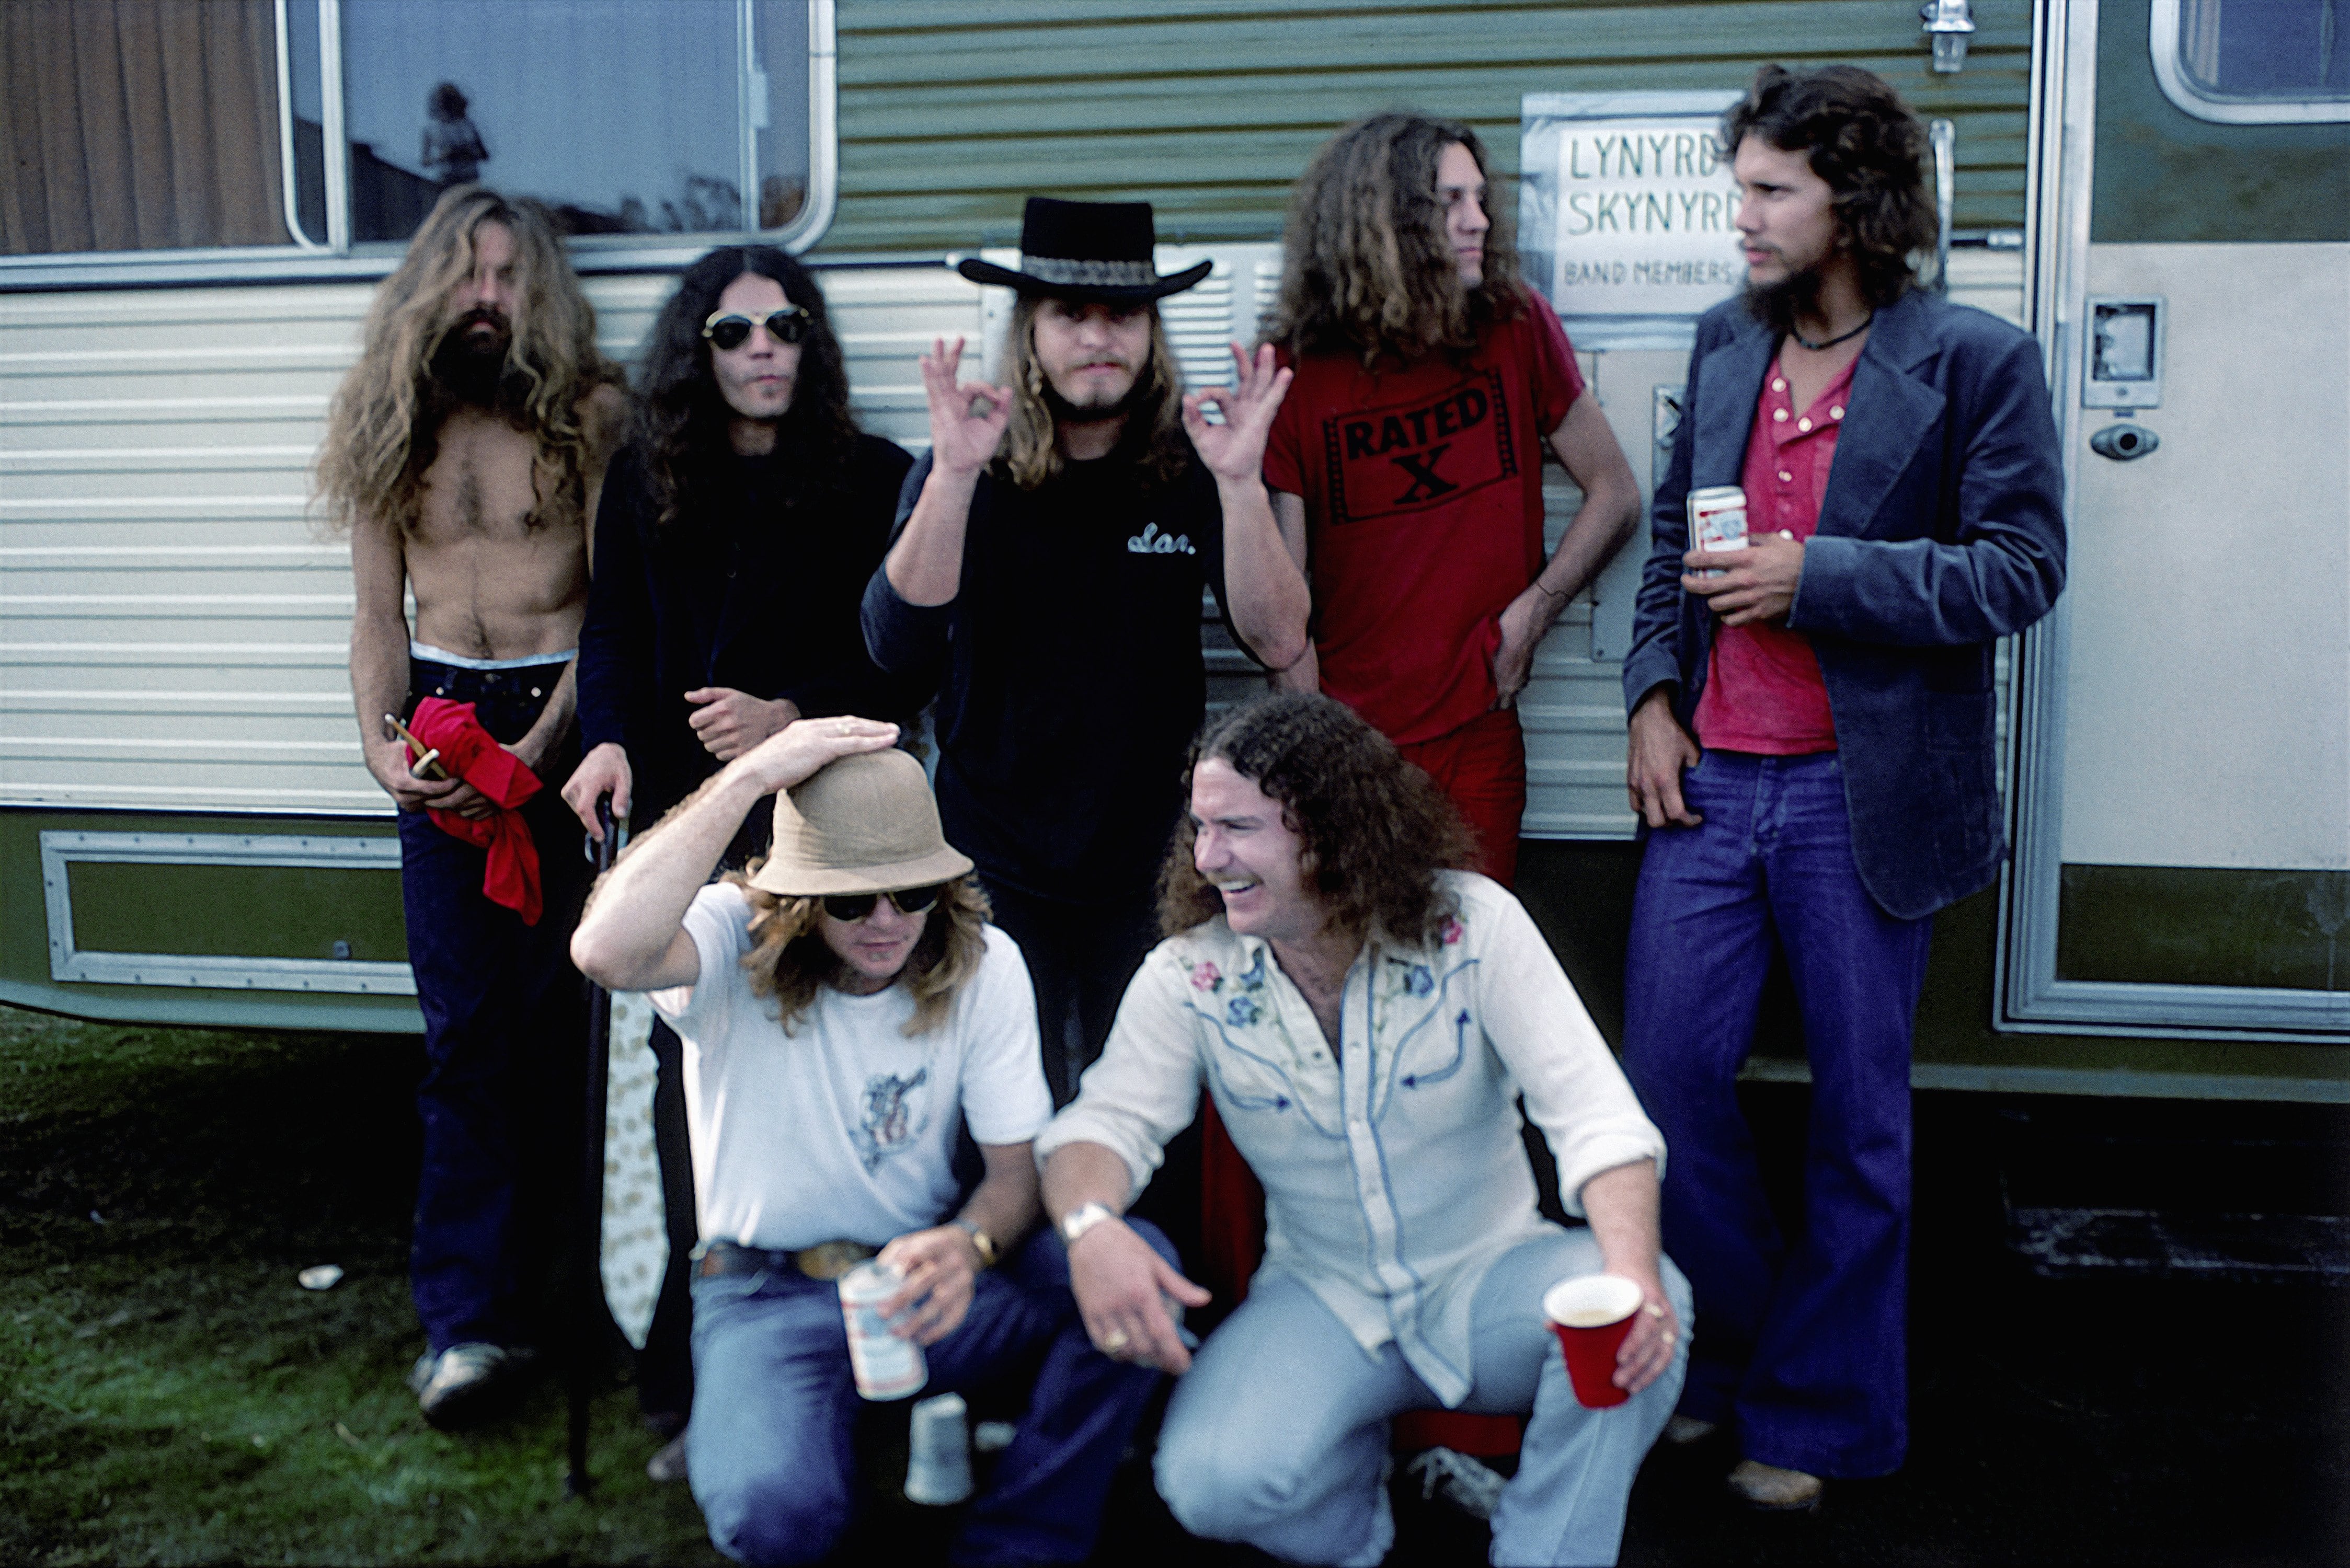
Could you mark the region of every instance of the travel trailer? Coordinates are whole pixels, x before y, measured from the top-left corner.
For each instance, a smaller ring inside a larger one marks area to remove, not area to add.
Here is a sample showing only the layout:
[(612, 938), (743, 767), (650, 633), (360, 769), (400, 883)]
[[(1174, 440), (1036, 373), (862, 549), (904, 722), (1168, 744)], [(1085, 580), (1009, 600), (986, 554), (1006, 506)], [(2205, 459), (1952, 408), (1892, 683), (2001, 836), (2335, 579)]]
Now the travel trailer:
[[(346, 677), (348, 552), (309, 515), (307, 470), (370, 294), (444, 180), (466, 174), (548, 201), (568, 220), (609, 355), (630, 359), (677, 268), (713, 244), (754, 232), (821, 268), (868, 427), (919, 450), (927, 428), (914, 358), (935, 337), (989, 336), (1005, 306), (945, 264), (1014, 246), (1024, 193), (1153, 200), (1169, 268), (1211, 258), (1211, 279), (1167, 309), (1189, 375), (1222, 381), (1224, 342), (1248, 339), (1276, 284), (1286, 186), (1331, 130), (1362, 112), (1405, 103), (1472, 122), (1520, 191), (1521, 242), (1644, 484), (1669, 440), (1694, 313), (1736, 284), (1706, 128), (1759, 63), (1855, 62), (1887, 77), (1934, 125), (1945, 243), (1929, 267), (1953, 296), (2027, 326), (2043, 344), (2066, 456), (2073, 566), (2058, 610), (2005, 650), (2002, 778), (2014, 852), (2002, 884), (1940, 917), (1916, 1046), (1919, 1086), (2137, 1096), (2350, 1101), (2350, 43), (2337, 0), (1885, 0), (1530, 5), (1307, 0), (1121, 7), (1069, 0), (664, 0), (660, 5), (251, 0), (90, 14), (55, 0), (4, 7), (0, 313), (0, 1001), (100, 1019), (400, 1032), (420, 1029), (404, 950), (390, 806), (362, 767)], [(1642, 537), (1549, 636), (1523, 702), (1534, 773), (1520, 890), (1609, 1026), (1638, 847), (1625, 797), (1619, 669)], [(1800, 1078), (1801, 1041), (1788, 1017), (1767, 1027), (1751, 1073)], [(1222, 701), (1250, 690), (1248, 668), (1203, 615)], [(1554, 476), (1554, 529), (1577, 502)]]

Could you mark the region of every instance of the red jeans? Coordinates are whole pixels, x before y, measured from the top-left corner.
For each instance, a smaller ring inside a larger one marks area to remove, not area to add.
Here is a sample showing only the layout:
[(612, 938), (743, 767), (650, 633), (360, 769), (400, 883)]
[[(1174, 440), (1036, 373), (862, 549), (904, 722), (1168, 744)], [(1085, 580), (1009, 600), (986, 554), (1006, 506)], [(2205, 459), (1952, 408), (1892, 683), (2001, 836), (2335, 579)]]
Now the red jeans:
[[(1461, 812), (1477, 838), (1477, 869), (1508, 888), (1513, 885), (1519, 831), (1526, 798), (1526, 763), (1523, 732), (1514, 710), (1498, 710), (1433, 740), (1399, 746), (1402, 757), (1425, 771)], [(1209, 1284), (1234, 1303), (1241, 1300), (1263, 1251), (1263, 1191), (1216, 1117), (1212, 1101), (1203, 1098), (1202, 1230)], [(1406, 1450), (1440, 1446), (1487, 1456), (1516, 1452), (1523, 1423), (1519, 1418), (1446, 1411), (1414, 1411), (1399, 1416), (1393, 1424), (1397, 1446)]]
[(1496, 710), (1434, 740), (1399, 745), (1403, 759), (1423, 769), (1457, 807), (1477, 837), (1478, 869), (1505, 888), (1513, 887), (1520, 827), (1527, 798), (1527, 766), (1523, 732), (1515, 710)]

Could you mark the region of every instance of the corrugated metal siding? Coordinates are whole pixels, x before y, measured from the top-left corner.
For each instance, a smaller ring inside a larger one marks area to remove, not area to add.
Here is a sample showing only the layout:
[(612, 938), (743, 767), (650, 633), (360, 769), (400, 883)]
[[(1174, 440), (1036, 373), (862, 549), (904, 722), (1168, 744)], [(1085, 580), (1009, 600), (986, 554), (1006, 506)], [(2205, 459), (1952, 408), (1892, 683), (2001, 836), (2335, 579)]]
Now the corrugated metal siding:
[(1174, 15), (1077, 0), (842, 0), (837, 10), (841, 205), (823, 245), (834, 251), (961, 249), (1014, 242), (1023, 198), (1032, 192), (1155, 202), (1162, 237), (1194, 241), (1277, 238), (1289, 184), (1336, 126), (1374, 109), (1409, 105), (1471, 122), (1507, 173), (1516, 171), (1520, 97), (1526, 91), (1740, 88), (1761, 62), (1861, 64), (1891, 80), (1921, 112), (1958, 125), (1957, 227), (2022, 227), (2032, 0), (1975, 0), (1976, 32), (1963, 73), (1936, 78), (1914, 0), (1698, 0), (1679, 4), (1382, 3), (1378, 0), (1192, 0)]
[[(0, 296), (0, 804), (385, 815), (390, 806), (361, 764), (346, 672), (352, 597), (347, 546), (307, 521), (307, 472), (333, 389), (355, 355), (367, 288), (333, 286)], [(914, 356), (934, 337), (976, 331), (978, 290), (941, 267), (835, 273), (827, 277), (868, 426), (905, 441), (927, 431)], [(605, 351), (629, 358), (671, 284), (663, 276), (593, 280)]]
[[(345, 666), (351, 601), (347, 547), (305, 520), (307, 474), (331, 391), (355, 353), (366, 288), (336, 286), (0, 296), (0, 804), (380, 815), (390, 807), (360, 763)], [(1593, 659), (1590, 604), (1576, 602), (1537, 653), (1534, 682), (1522, 702), (1530, 750), (1529, 836), (1589, 837), (1629, 835), (1622, 794), (1623, 732), (1616, 662)], [(920, 451), (928, 427), (915, 359), (935, 338), (980, 335), (983, 292), (939, 265), (828, 269), (823, 275), (867, 427)], [(1212, 254), (1219, 286), (1181, 306), (1175, 333), (1194, 379), (1220, 370), (1219, 338), (1245, 335), (1277, 269), (1264, 247), (1163, 252), (1165, 270)], [(642, 276), (592, 280), (606, 352), (631, 358), (671, 281)], [(2022, 313), (2021, 253), (1974, 251), (1953, 255), (1953, 296), (2017, 321)], [(1584, 355), (1585, 372), (1605, 400), (1630, 399), (1630, 419), (1609, 409), (1643, 483), (1646, 373), (1618, 394), (1605, 355)], [(1240, 654), (1211, 650), (1215, 700), (1232, 701), (1262, 687)], [(1547, 471), (1554, 543), (1580, 499), (1556, 471)]]

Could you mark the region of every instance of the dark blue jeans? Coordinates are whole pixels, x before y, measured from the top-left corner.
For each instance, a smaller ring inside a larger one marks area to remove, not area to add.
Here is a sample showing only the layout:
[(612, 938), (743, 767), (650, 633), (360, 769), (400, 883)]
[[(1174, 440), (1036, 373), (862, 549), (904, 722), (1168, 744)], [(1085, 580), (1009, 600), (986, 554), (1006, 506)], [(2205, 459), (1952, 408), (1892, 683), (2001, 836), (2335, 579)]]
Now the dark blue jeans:
[[(1627, 953), (1625, 1067), (1669, 1151), (1662, 1192), (1663, 1243), (1694, 1286), (1698, 1318), (1681, 1412), (1706, 1420), (1735, 1419), (1745, 1457), (1826, 1477), (1874, 1477), (1898, 1469), (1906, 1449), (1906, 1299), (1910, 1189), (1910, 1041), (1932, 921), (1888, 917), (1862, 887), (1854, 860), (1840, 762), (1835, 753), (1784, 758), (1710, 751), (1683, 778), (1684, 798), (1703, 825), (1651, 832), (1638, 884)], [(1773, 952), (1785, 955), (1798, 1002), (1813, 1085), (1801, 1234), (1783, 1239), (1764, 1198), (1752, 1137), (1734, 1095), (1734, 1081), (1751, 1049), (1761, 992)]]
[[(754, 1564), (804, 1563), (824, 1558), (848, 1527), (858, 1489), (852, 1439), (858, 1407), (837, 1286), (786, 1271), (693, 1281), (694, 1402), (687, 1432), (688, 1477), (715, 1546), (732, 1560)], [(1001, 1269), (982, 1273), (964, 1324), (925, 1351), (930, 1376), (921, 1397), (965, 1389), (1043, 1352), (1028, 1407), (988, 1487), (968, 1507), (951, 1557), (959, 1564), (1081, 1563), (1093, 1549), (1113, 1472), (1159, 1379), (1157, 1371), (1107, 1359), (1091, 1346), (1069, 1289), (1066, 1253), (1049, 1227), (1035, 1234)], [(1172, 1264), (1174, 1251), (1147, 1221), (1134, 1226)]]
[[(577, 753), (567, 739), (542, 773), (543, 789), (522, 808), (538, 852), (545, 909), (536, 927), (482, 895), (487, 852), (444, 833), (423, 812), (400, 814), (402, 889), (409, 952), (425, 1023), (426, 1068), (417, 1094), (424, 1137), (410, 1264), (413, 1299), (434, 1352), (471, 1340), (512, 1346), (536, 1338), (529, 1294), (544, 1278), (580, 1183), (586, 1023), (585, 987), (567, 951), (588, 882), (580, 827), (558, 796)], [(528, 732), (564, 670), (561, 662), (485, 672), (412, 660), (411, 699), (435, 695), (476, 704), (476, 715), (494, 738), (511, 743)]]

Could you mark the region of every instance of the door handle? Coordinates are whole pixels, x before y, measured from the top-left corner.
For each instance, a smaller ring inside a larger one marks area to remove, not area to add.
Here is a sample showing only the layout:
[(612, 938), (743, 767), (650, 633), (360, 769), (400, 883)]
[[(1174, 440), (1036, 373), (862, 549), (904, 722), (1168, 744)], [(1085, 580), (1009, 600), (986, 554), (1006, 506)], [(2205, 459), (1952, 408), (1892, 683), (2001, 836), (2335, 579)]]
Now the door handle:
[(2152, 431), (2130, 422), (2119, 421), (2106, 426), (2093, 433), (2089, 443), (2093, 451), (2103, 457), (2118, 462), (2128, 462), (2144, 456), (2155, 451), (2159, 445), (2159, 436)]

